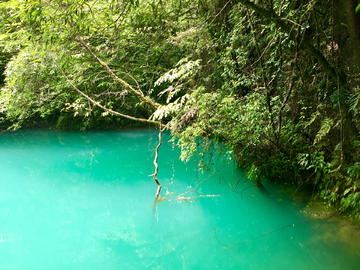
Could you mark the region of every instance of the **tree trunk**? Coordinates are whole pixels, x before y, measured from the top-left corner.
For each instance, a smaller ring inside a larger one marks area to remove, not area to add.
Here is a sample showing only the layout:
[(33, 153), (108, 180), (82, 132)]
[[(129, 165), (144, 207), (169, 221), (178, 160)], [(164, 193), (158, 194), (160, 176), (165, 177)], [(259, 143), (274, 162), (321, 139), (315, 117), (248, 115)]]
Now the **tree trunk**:
[(356, 13), (355, 10), (358, 4), (358, 0), (344, 0), (343, 3), (347, 21), (347, 26), (351, 39), (353, 46), (356, 59), (358, 65), (360, 68), (360, 12)]

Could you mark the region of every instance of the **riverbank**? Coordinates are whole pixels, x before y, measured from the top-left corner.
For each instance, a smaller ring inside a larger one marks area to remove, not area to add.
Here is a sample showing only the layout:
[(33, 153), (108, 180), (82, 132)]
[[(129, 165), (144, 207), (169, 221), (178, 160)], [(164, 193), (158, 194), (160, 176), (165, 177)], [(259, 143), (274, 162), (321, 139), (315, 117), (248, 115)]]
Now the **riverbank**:
[[(360, 224), (358, 220), (350, 218), (349, 214), (339, 212), (335, 206), (330, 205), (325, 201), (315, 197), (315, 196), (310, 189), (301, 189), (299, 190), (297, 186), (282, 185), (277, 192), (283, 194), (285, 194), (291, 198), (293, 204), (297, 204), (306, 205), (300, 211), (303, 215), (312, 219), (316, 227), (322, 227), (323, 229), (322, 233), (317, 236), (313, 242), (320, 241), (327, 245), (334, 245), (339, 242), (340, 242), (348, 246), (350, 250), (360, 250)], [(323, 221), (319, 226), (318, 221)]]

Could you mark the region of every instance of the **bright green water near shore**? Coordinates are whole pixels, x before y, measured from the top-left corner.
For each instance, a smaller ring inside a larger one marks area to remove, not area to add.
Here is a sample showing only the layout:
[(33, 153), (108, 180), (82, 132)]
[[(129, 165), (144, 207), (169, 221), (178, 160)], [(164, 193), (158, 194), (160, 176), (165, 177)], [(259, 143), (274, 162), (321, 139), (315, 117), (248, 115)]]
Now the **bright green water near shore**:
[[(314, 219), (302, 212), (306, 207), (306, 203), (295, 201), (278, 191), (280, 187), (265, 184), (266, 196), (243, 177), (236, 189), (237, 193), (232, 191), (243, 172), (231, 164), (223, 167), (220, 160), (214, 161), (214, 166), (221, 169), (213, 175), (196, 173), (196, 162), (182, 163), (179, 159), (179, 150), (168, 143), (169, 136), (165, 133), (159, 153), (159, 179), (163, 186), (162, 195), (168, 199), (158, 204), (154, 214), (151, 206), (155, 189), (152, 181), (154, 149), (157, 143), (157, 130), (112, 131), (108, 132), (60, 132), (35, 130), (6, 133), (0, 136), (0, 269), (278, 269), (360, 269), (360, 245), (357, 231), (341, 223)], [(196, 187), (197, 183), (207, 178), (194, 192), (179, 195)], [(217, 197), (199, 197), (202, 195), (220, 195)]]

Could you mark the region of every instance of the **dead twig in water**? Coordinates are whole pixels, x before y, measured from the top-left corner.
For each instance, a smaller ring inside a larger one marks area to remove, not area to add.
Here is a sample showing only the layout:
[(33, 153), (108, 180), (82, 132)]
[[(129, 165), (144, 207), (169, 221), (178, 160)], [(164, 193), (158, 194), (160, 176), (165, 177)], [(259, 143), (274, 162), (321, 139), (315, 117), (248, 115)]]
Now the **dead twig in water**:
[(159, 199), (161, 188), (162, 187), (160, 183), (157, 178), (158, 170), (158, 163), (157, 165), (158, 153), (159, 149), (162, 143), (162, 137), (161, 139), (162, 129), (161, 121), (160, 119), (159, 128), (159, 141), (155, 151), (155, 157), (153, 163), (155, 167), (155, 171), (154, 174), (148, 176), (153, 176), (153, 178), (157, 185), (157, 190), (153, 204), (153, 216), (155, 212), (157, 207), (157, 203)]
[(241, 196), (241, 200), (242, 198), (242, 193), (246, 190), (252, 187), (255, 187), (257, 185), (252, 185), (250, 186), (245, 188), (240, 192), (234, 191), (240, 194)]
[[(199, 182), (194, 188), (189, 190), (185, 192), (180, 194), (178, 197), (183, 197), (183, 195), (188, 193), (190, 192), (194, 192), (202, 183), (206, 181), (216, 173), (223, 167), (225, 166), (225, 164), (220, 167), (220, 168), (216, 170), (210, 175), (206, 178)], [(199, 195), (202, 196), (221, 196), (219, 195)]]
[(311, 178), (314, 174), (313, 172), (307, 179), (307, 180), (301, 183), (294, 192), (291, 196), (293, 196), (296, 192), (297, 194), (297, 192), (302, 185), (310, 180), (311, 180)]
[(236, 190), (237, 186), (241, 179), (245, 176), (245, 171), (243, 174), (237, 182), (233, 190), (232, 191), (234, 192)]

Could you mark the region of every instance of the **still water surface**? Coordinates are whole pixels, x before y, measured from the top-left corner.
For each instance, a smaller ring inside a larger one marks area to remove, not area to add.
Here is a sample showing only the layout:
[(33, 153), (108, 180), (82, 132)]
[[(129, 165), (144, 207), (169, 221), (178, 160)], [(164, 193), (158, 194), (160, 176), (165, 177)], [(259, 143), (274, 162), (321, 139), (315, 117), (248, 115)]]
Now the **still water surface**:
[[(196, 164), (193, 160), (184, 165), (179, 159), (179, 150), (168, 143), (169, 135), (164, 133), (159, 155), (159, 179), (163, 186), (162, 195), (168, 199), (158, 204), (155, 213), (152, 206), (155, 189), (152, 182), (154, 149), (157, 143), (157, 130), (143, 130), (100, 132), (62, 132), (35, 130), (1, 134), (0, 140), (0, 269), (320, 269), (360, 269), (360, 251), (356, 231), (340, 223), (315, 219), (303, 213), (306, 208), (306, 202), (294, 201), (286, 195), (277, 191), (282, 187), (265, 185), (268, 195), (260, 191), (243, 177), (237, 187), (236, 192), (232, 191), (243, 172), (232, 164), (224, 166), (219, 159), (214, 160), (214, 165), (218, 172), (205, 174), (197, 173)], [(208, 179), (193, 192), (188, 192), (204, 179)], [(217, 195), (207, 197), (202, 195)]]

